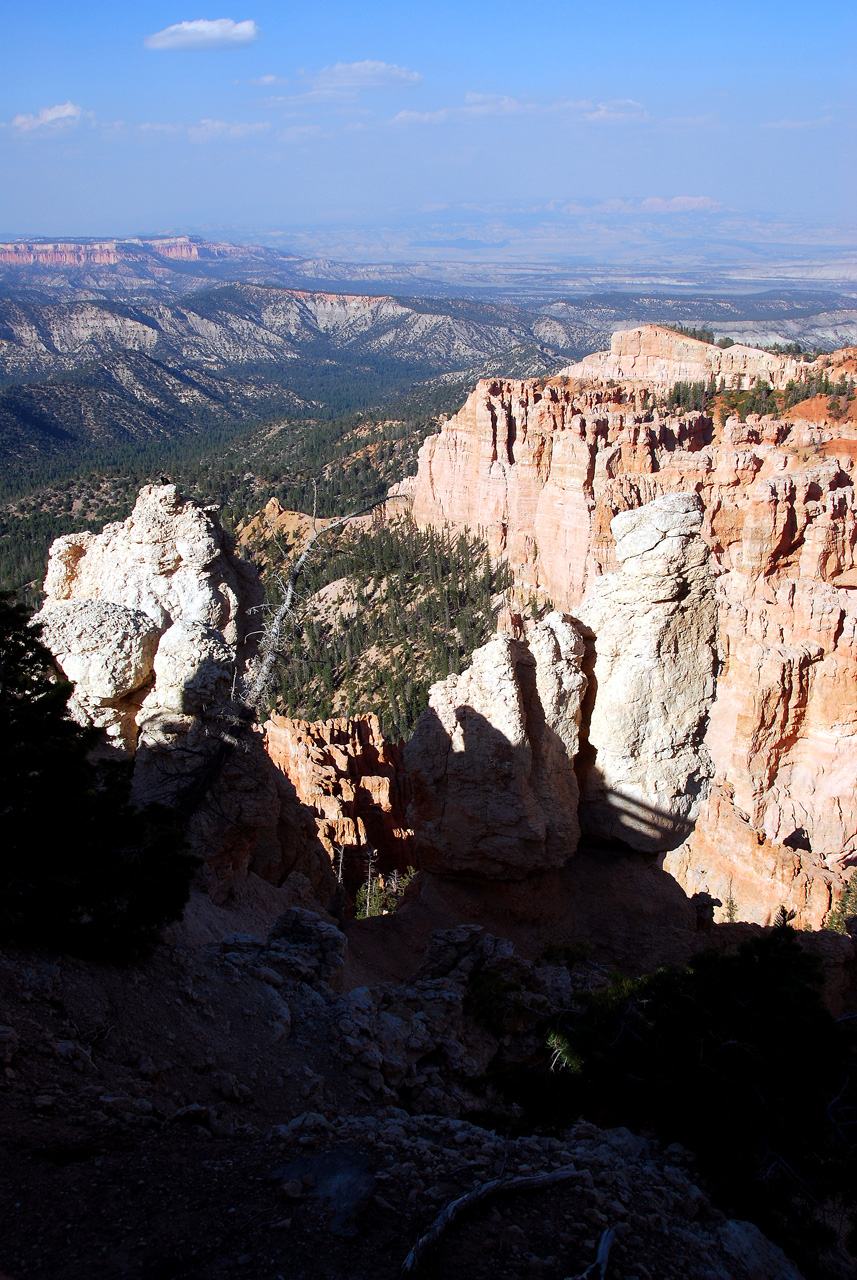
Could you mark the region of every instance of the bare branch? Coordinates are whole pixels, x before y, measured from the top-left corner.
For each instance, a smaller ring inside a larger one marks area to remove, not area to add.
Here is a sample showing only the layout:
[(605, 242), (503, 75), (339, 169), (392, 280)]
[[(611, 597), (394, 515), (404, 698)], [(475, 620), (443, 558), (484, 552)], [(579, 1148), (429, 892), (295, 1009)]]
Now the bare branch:
[(263, 637), (259, 647), (259, 660), (255, 676), (244, 692), (244, 701), (259, 712), (270, 689), (281, 648), (284, 626), (295, 614), (294, 601), (298, 583), (307, 562), (320, 538), (358, 517), (374, 510), (393, 499), (385, 497), (374, 501), (346, 515), (336, 518), (321, 528), (317, 528), (317, 492), (314, 482), (313, 521), (313, 533), (291, 569), (286, 583), (277, 575), (283, 598), (271, 620), (265, 627)]
[[(535, 1189), (554, 1185), (581, 1176), (577, 1166), (564, 1166), (553, 1171), (529, 1176), (500, 1177), (481, 1184), (448, 1204), (436, 1217), (427, 1231), (415, 1244), (402, 1265), (401, 1273), (403, 1277), (414, 1276), (418, 1273), (429, 1253), (438, 1243), (441, 1237), (463, 1212), (496, 1195), (512, 1191)], [(609, 1251), (614, 1232), (604, 1232), (595, 1265), (600, 1267), (602, 1278), (606, 1267), (606, 1255)], [(597, 1274), (590, 1267), (584, 1274), (588, 1278)], [(606, 1250), (602, 1266), (602, 1245)], [(605, 1247), (605, 1238), (608, 1234), (610, 1238)]]

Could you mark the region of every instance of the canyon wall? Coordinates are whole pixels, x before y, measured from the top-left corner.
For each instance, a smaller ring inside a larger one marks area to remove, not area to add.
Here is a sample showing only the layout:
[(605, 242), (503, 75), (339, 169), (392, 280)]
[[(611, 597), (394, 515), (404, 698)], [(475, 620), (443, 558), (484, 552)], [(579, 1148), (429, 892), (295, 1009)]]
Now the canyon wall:
[[(603, 575), (620, 567), (613, 518), (669, 495), (695, 495), (701, 510), (701, 526), (716, 617), (717, 679), (711, 710), (696, 721), (701, 772), (692, 785), (696, 826), (681, 845), (667, 854), (666, 866), (690, 892), (709, 891), (742, 919), (768, 921), (783, 902), (806, 924), (818, 928), (857, 853), (857, 584), (854, 472), (857, 432), (851, 420), (792, 410), (787, 419), (730, 417), (723, 423), (701, 413), (670, 414), (651, 405), (650, 391), (693, 375), (687, 364), (687, 343), (707, 349), (713, 361), (728, 352), (675, 335), (675, 359), (660, 330), (650, 337), (664, 363), (654, 385), (617, 381), (608, 363), (589, 363), (589, 382), (561, 376), (543, 381), (481, 380), (460, 412), (423, 444), (414, 491), (414, 516), (418, 524), (482, 530), (494, 556), (505, 556), (515, 571), (517, 595), (525, 600), (533, 593), (589, 623), (611, 628), (621, 662), (623, 628), (633, 649), (641, 623), (631, 604), (623, 617), (593, 603), (604, 597)], [(698, 687), (711, 688), (714, 680), (708, 622), (700, 626)], [(615, 725), (605, 720), (601, 709), (592, 713), (596, 742), (582, 748), (609, 758)], [(676, 748), (665, 729), (667, 714), (661, 726), (661, 767), (670, 769)], [(773, 379), (765, 353), (757, 353), (756, 375)], [(825, 360), (833, 377), (848, 361)]]

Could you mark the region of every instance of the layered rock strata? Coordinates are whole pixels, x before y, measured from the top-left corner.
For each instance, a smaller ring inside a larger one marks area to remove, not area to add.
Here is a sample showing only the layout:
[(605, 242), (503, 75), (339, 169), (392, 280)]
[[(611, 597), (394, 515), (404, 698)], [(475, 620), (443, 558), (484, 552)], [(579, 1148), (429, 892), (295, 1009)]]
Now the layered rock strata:
[(400, 747), (384, 738), (376, 715), (312, 723), (274, 715), (264, 726), (266, 750), (271, 760), (293, 785), (298, 799), (314, 813), (319, 840), (328, 853), (337, 874), (352, 889), (366, 877), (369, 859), (380, 874), (404, 869), (414, 862), (413, 834), (407, 824), (406, 813), (411, 793)]
[(579, 744), (581, 705), (587, 681), (582, 669), (583, 639), (566, 616), (555, 613), (530, 628), (525, 641), (499, 634), (473, 653), (471, 668), (432, 686), (428, 706), (403, 752), (411, 779), (413, 798), (409, 812), (421, 867), (442, 874), (494, 879), (518, 879), (536, 870), (562, 866), (576, 848), (579, 835), (577, 812), (579, 794), (573, 763)]
[[(658, 407), (654, 388), (638, 382), (576, 381), (560, 377), (541, 382), (483, 380), (462, 408), (422, 447), (412, 509), (419, 524), (483, 531), (494, 555), (508, 558), (522, 598), (534, 592), (577, 615), (585, 597), (598, 598), (600, 578), (619, 565), (612, 520), (668, 494), (696, 494), (702, 505), (701, 537), (708, 547), (717, 618), (719, 675), (705, 740), (712, 774), (709, 798), (697, 790), (700, 818), (685, 844), (668, 855), (667, 866), (691, 892), (710, 891), (741, 918), (768, 922), (782, 903), (797, 910), (799, 922), (819, 927), (857, 854), (857, 803), (853, 781), (857, 768), (857, 527), (853, 478), (857, 433), (852, 422), (814, 408), (810, 420), (797, 405), (785, 419), (749, 415), (746, 422), (695, 412), (675, 414)], [(685, 340), (675, 335), (676, 355), (662, 371), (665, 384), (690, 376), (683, 363)], [(605, 753), (612, 727), (598, 713), (594, 730)], [(833, 354), (826, 362), (834, 372), (849, 363)], [(702, 685), (712, 673), (706, 645)], [(670, 764), (668, 734), (662, 766)]]

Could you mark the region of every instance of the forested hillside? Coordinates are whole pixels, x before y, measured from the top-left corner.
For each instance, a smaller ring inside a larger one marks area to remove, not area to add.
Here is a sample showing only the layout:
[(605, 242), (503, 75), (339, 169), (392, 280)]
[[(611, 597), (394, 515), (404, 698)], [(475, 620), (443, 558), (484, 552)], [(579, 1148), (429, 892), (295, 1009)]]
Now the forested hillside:
[(50, 544), (60, 534), (86, 529), (99, 530), (107, 521), (123, 519), (130, 513), (139, 486), (165, 476), (202, 501), (217, 503), (228, 527), (235, 528), (274, 496), (286, 509), (311, 510), (315, 491), (320, 515), (336, 514), (384, 495), (387, 486), (415, 469), (418, 447), (443, 415), (456, 411), (468, 392), (463, 384), (444, 382), (419, 386), (381, 408), (320, 420), (315, 418), (278, 420), (237, 433), (226, 427), (172, 441), (155, 440), (126, 450), (112, 466), (85, 467), (65, 481), (10, 495), (0, 506), (0, 588), (22, 593), (34, 604), (43, 578)]
[[(299, 619), (287, 637), (281, 665), (276, 710), (313, 721), (334, 715), (376, 712), (387, 737), (407, 739), (427, 703), (428, 688), (434, 681), (460, 671), (474, 649), (495, 632), (495, 610), (512, 580), (506, 563), (492, 564), (485, 543), (470, 534), (452, 535), (432, 530), (420, 531), (406, 515), (391, 522), (377, 521), (355, 533), (346, 528), (310, 560), (302, 585)], [(276, 601), (280, 592), (275, 571), (267, 574), (269, 596)], [(272, 538), (264, 548), (277, 568), (276, 543)]]
[(155, 448), (156, 466), (162, 465), (177, 440), (201, 435), (213, 443), (276, 417), (331, 419), (380, 404), (430, 379), (472, 380), (484, 372), (527, 377), (558, 368), (578, 351), (573, 333), (559, 320), (530, 313), (513, 306), (455, 300), (436, 302), (301, 292), (237, 283), (199, 293), (179, 303), (80, 301), (47, 305), (9, 299), (0, 303), (0, 434), (6, 496), (14, 496), (84, 471), (136, 465)]

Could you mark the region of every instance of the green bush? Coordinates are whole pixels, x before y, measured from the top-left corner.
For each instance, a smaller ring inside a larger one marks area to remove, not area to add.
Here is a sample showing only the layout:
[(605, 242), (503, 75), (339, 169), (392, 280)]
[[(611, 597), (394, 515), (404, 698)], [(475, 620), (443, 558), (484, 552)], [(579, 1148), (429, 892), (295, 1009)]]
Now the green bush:
[(850, 878), (841, 897), (826, 919), (824, 927), (829, 930), (843, 934), (848, 932), (847, 925), (849, 920), (857, 916), (857, 874), (853, 873)]
[(385, 878), (374, 875), (371, 871), (356, 893), (354, 914), (357, 919), (369, 918), (389, 914), (395, 910), (402, 898), (406, 889), (417, 873), (415, 868), (410, 866), (403, 872), (395, 871)]
[(126, 959), (153, 943), (162, 925), (181, 917), (195, 863), (183, 850), (183, 836), (177, 816), (158, 805), (136, 810), (129, 802), (130, 766), (126, 763), (93, 764), (87, 756), (99, 738), (98, 731), (78, 726), (67, 714), (71, 685), (51, 679), (51, 655), (38, 639), (38, 628), (28, 625), (25, 609), (0, 595), (0, 939), (105, 959)]

